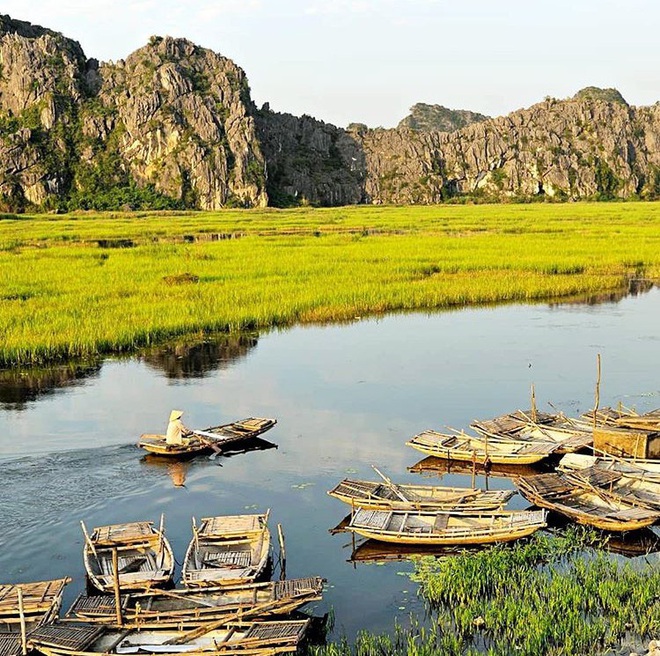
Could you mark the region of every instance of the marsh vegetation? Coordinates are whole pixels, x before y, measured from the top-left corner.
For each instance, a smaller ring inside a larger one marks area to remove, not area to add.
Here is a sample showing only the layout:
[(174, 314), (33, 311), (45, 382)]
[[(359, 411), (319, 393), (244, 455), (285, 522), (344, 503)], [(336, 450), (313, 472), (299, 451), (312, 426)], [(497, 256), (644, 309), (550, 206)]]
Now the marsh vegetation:
[(397, 310), (427, 310), (472, 304), (542, 299), (618, 289), (634, 276), (657, 277), (660, 266), (660, 203), (511, 206), (417, 207), (358, 207), (331, 209), (236, 211), (208, 213), (6, 216), (0, 221), (0, 276), (3, 281), (0, 315), (0, 362), (3, 366), (131, 350), (172, 336), (203, 331), (235, 331), (303, 322), (334, 321)]
[(563, 536), (537, 535), (525, 542), (496, 546), (477, 553), (467, 553), (442, 559), (424, 557), (417, 560), (412, 579), (420, 584), (420, 593), (428, 605), (429, 616), (425, 622), (413, 617), (409, 628), (397, 626), (392, 634), (361, 633), (353, 646), (345, 642), (334, 643), (316, 651), (316, 656), (335, 656), (385, 654), (416, 656), (439, 654), (457, 656), (484, 654), (502, 656), (515, 653), (521, 656), (599, 654), (618, 648), (624, 640), (647, 641), (660, 632), (660, 568), (653, 558), (640, 564), (623, 563), (604, 550), (608, 539), (592, 530), (570, 527)]

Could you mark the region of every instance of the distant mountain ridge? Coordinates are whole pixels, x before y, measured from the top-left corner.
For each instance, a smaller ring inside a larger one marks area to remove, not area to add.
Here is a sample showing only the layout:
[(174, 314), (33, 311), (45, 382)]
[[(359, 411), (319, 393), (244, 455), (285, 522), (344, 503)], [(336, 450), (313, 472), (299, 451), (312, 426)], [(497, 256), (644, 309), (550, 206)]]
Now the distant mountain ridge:
[(489, 116), (467, 110), (452, 110), (440, 105), (434, 104), (416, 103), (410, 110), (410, 114), (399, 122), (397, 129), (408, 128), (412, 130), (429, 132), (434, 131), (452, 132), (476, 123), (488, 120)]
[(551, 99), (498, 118), (436, 105), (416, 104), (396, 129), (386, 129), (354, 124), (345, 129), (305, 116), (299, 117), (254, 106), (244, 71), (227, 58), (182, 39), (152, 37), (149, 43), (119, 62), (103, 64), (87, 57), (78, 43), (54, 31), (0, 15), (0, 209), (4, 211), (69, 209), (254, 207), (267, 205), (385, 203), (434, 203), (461, 196), (499, 200), (660, 197), (660, 105), (634, 108), (614, 89), (585, 88), (568, 100)]

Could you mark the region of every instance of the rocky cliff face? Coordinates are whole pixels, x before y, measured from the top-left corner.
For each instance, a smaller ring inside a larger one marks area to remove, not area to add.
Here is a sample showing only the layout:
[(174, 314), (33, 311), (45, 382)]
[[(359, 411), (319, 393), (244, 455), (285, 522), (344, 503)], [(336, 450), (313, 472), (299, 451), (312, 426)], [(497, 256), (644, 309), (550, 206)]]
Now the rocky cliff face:
[(356, 123), (343, 130), (307, 116), (297, 117), (254, 107), (244, 72), (228, 59), (181, 39), (153, 37), (149, 44), (119, 62), (103, 64), (87, 59), (78, 43), (48, 29), (0, 16), (0, 209), (10, 210), (88, 207), (193, 207), (210, 210), (218, 207), (303, 204), (334, 205), (362, 203), (433, 203), (461, 194), (492, 199), (547, 197), (574, 198), (660, 197), (660, 105), (638, 108), (629, 106), (615, 89), (586, 88), (567, 101), (551, 99), (504, 117), (490, 119), (471, 112), (453, 112), (440, 106), (418, 105), (396, 130), (371, 129)]
[[(12, 199), (18, 210), (29, 203), (38, 206), (43, 204), (49, 196), (63, 193), (67, 183), (66, 160), (71, 149), (67, 139), (74, 117), (73, 108), (80, 103), (85, 94), (84, 72), (86, 59), (78, 43), (49, 30), (0, 16), (0, 197)], [(45, 132), (51, 132), (52, 139), (45, 139)]]
[(95, 72), (96, 99), (101, 109), (85, 107), (81, 130), (90, 143), (83, 155), (88, 165), (93, 167), (100, 152), (112, 147), (123, 163), (127, 175), (140, 186), (151, 184), (158, 192), (204, 209), (212, 209), (230, 204), (241, 206), (266, 205), (264, 160), (257, 138), (252, 104), (246, 78), (242, 70), (227, 59), (184, 40), (168, 38), (153, 38), (148, 45), (116, 64), (103, 64)]
[(83, 205), (95, 196), (131, 189), (151, 192), (144, 198), (205, 209), (227, 206), (251, 206), (267, 204), (265, 162), (257, 139), (253, 106), (244, 72), (230, 60), (181, 39), (153, 38), (149, 44), (116, 64), (99, 64), (94, 60), (87, 60), (78, 44), (54, 32), (4, 17), (0, 21), (0, 161), (7, 163), (0, 172), (0, 194), (6, 203), (19, 209), (28, 203), (41, 207), (71, 198)]
[(297, 204), (311, 204), (328, 206), (364, 203), (365, 169), (365, 157), (362, 147), (351, 133), (307, 116), (300, 117), (272, 112), (266, 104), (257, 115), (258, 132), (267, 163), (268, 177), (267, 189), (271, 204), (278, 206), (287, 206)]
[(399, 203), (429, 203), (457, 194), (485, 195), (493, 198), (546, 196), (564, 198), (611, 198), (637, 195), (656, 196), (658, 192), (658, 125), (660, 106), (636, 109), (624, 103), (598, 100), (577, 100), (559, 101), (550, 99), (528, 109), (472, 125), (452, 133), (441, 132), (415, 133), (398, 129), (367, 131), (361, 142), (366, 158), (366, 194), (376, 202)]

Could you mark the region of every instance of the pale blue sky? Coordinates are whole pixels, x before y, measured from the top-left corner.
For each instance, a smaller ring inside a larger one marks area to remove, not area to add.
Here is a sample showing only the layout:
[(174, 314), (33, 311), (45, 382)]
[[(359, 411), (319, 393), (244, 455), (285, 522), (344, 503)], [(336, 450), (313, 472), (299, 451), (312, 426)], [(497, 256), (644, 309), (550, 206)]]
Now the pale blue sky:
[(144, 44), (152, 34), (184, 37), (231, 58), (246, 71), (256, 103), (269, 102), (273, 110), (309, 115), (343, 127), (354, 120), (373, 126), (393, 127), (415, 102), (438, 103), (454, 109), (469, 109), (491, 115), (502, 115), (542, 100), (547, 95), (566, 98), (585, 86), (617, 87), (631, 104), (648, 105), (660, 100), (660, 4), (651, 0), (201, 0), (187, 3), (163, 0), (0, 0), (0, 13), (55, 29), (80, 42), (87, 56), (105, 61), (121, 59)]

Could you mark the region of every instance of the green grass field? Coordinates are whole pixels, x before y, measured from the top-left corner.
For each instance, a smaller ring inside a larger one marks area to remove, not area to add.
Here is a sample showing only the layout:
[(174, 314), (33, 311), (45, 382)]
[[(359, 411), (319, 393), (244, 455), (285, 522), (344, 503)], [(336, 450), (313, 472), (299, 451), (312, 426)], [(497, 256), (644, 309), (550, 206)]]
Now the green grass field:
[(303, 322), (342, 320), (396, 310), (432, 310), (469, 304), (535, 300), (603, 292), (623, 288), (631, 277), (660, 278), (660, 204), (656, 203), (562, 204), (398, 207), (367, 206), (324, 209), (266, 210), (232, 210), (210, 213), (2, 216), (0, 220), (0, 365), (7, 366), (130, 350), (177, 335), (207, 331), (234, 331)]

